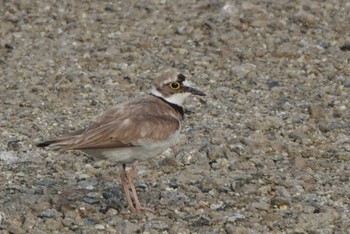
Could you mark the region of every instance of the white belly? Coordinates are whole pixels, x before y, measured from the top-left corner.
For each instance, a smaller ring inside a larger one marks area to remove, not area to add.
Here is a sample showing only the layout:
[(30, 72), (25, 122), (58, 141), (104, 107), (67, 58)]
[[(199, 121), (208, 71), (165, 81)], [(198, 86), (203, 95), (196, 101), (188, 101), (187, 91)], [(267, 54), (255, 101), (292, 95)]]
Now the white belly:
[(132, 163), (136, 161), (142, 161), (150, 159), (158, 155), (167, 149), (171, 146), (175, 144), (181, 130), (179, 130), (172, 135), (165, 141), (156, 143), (147, 141), (140, 142), (140, 146), (126, 147), (115, 148), (99, 149), (93, 149), (81, 150), (83, 151), (92, 157), (96, 160), (105, 160), (116, 163), (127, 164)]

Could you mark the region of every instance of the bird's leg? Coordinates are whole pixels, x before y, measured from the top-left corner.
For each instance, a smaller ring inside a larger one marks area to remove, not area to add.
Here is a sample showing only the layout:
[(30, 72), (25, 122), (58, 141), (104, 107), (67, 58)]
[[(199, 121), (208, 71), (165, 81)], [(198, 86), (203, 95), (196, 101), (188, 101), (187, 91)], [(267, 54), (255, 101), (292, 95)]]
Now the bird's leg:
[(125, 169), (126, 165), (124, 163), (122, 166), (122, 169), (120, 173), (121, 182), (126, 196), (128, 202), (131, 210), (133, 212), (137, 212), (137, 208), (136, 210), (131, 199), (130, 193), (129, 190), (129, 180)]
[(136, 173), (136, 169), (138, 162), (136, 161), (132, 164), (131, 169), (128, 175), (128, 178), (133, 195), (136, 207), (137, 208), (135, 208), (137, 212), (140, 211), (144, 210), (153, 212), (155, 210), (146, 207), (142, 207), (138, 198), (138, 197), (135, 186), (133, 181)]

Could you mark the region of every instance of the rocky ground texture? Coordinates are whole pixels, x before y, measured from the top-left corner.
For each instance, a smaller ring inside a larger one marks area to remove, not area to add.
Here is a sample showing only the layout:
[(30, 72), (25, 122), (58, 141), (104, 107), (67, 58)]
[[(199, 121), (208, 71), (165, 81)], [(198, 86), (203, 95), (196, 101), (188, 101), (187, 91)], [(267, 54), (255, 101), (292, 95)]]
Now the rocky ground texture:
[[(2, 233), (261, 233), (350, 233), (350, 227), (350, 64), (350, 2), (345, 0), (314, 1), (304, 0), (264, 0), (232, 1), (212, 0), (194, 1), (140, 0), (122, 1), (15, 0), (0, 2), (0, 169), (0, 228)], [(193, 98), (187, 102), (185, 124), (178, 144), (151, 161), (140, 163), (136, 182), (142, 202), (155, 211), (135, 214), (130, 213), (118, 177), (120, 166), (112, 166), (105, 162), (95, 162), (79, 151), (58, 153), (34, 147), (35, 142), (83, 127), (110, 106), (147, 92), (155, 73), (172, 66), (181, 71), (209, 96), (202, 98)]]

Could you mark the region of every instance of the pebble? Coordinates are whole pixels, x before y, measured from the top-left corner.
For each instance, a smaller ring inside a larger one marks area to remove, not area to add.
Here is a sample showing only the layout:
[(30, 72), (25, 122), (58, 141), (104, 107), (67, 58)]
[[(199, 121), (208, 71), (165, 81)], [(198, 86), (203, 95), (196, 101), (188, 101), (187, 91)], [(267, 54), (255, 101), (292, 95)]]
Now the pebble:
[(196, 161), (196, 159), (195, 155), (191, 154), (187, 152), (180, 152), (180, 153), (176, 155), (176, 157), (177, 161), (184, 165), (189, 165)]
[(161, 204), (170, 205), (170, 204), (175, 205), (176, 203), (178, 208), (179, 207), (186, 202), (190, 201), (190, 199), (185, 194), (180, 191), (179, 191), (176, 189), (169, 189), (169, 190), (161, 192), (160, 196), (160, 200)]
[(225, 220), (226, 218), (227, 222), (234, 222), (244, 220), (247, 218), (245, 216), (239, 213), (235, 213), (234, 215), (226, 217)]
[(169, 228), (169, 226), (165, 221), (159, 220), (153, 220), (151, 221), (147, 224), (145, 226), (145, 230), (146, 232), (154, 229), (156, 230), (163, 231)]
[(140, 226), (127, 220), (122, 220), (124, 221), (119, 221), (119, 222), (115, 224), (115, 229), (122, 233), (135, 233), (140, 232)]
[(307, 27), (311, 27), (315, 25), (317, 21), (317, 18), (313, 15), (307, 12), (303, 11), (299, 11), (295, 16), (295, 17), (297, 21), (298, 22)]
[(244, 64), (240, 66), (236, 66), (231, 68), (231, 72), (239, 79), (241, 79), (243, 78), (251, 72), (255, 71), (256, 69), (256, 65), (252, 64)]
[(237, 8), (232, 4), (226, 4), (221, 8), (220, 13), (221, 16), (225, 16), (225, 17), (227, 16), (232, 17), (236, 16), (236, 15), (238, 12)]
[(88, 197), (83, 197), (82, 200), (88, 204), (95, 205), (93, 204), (98, 204), (101, 202), (97, 199)]
[(339, 152), (337, 155), (337, 159), (340, 160), (345, 161), (349, 161), (350, 159), (350, 152)]
[(105, 230), (105, 226), (101, 224), (97, 224), (94, 226), (96, 230), (102, 231)]
[(90, 176), (86, 174), (78, 172), (76, 173), (76, 177), (80, 182), (80, 180), (84, 180), (90, 178)]
[(336, 144), (342, 146), (340, 145), (346, 144), (350, 144), (350, 137), (344, 136), (338, 136), (336, 140)]
[(209, 160), (214, 160), (224, 157), (226, 157), (226, 151), (224, 147), (217, 146), (213, 146), (207, 149), (207, 156)]
[(47, 218), (51, 218), (54, 217), (57, 212), (56, 210), (52, 209), (48, 210), (47, 210), (40, 213), (39, 217)]
[(301, 157), (296, 157), (294, 162), (296, 169), (297, 167), (300, 171), (301, 170), (306, 168), (308, 164), (307, 159), (305, 159)]
[(224, 203), (221, 201), (218, 202), (220, 203), (210, 204), (210, 209), (215, 210), (216, 210), (220, 209), (224, 207)]
[(334, 211), (330, 211), (328, 212), (323, 213), (305, 214), (300, 214), (302, 215), (298, 217), (298, 223), (295, 227), (305, 230), (307, 229), (312, 230), (321, 230), (331, 224), (335, 219), (339, 217), (339, 216), (338, 212)]
[(77, 188), (81, 189), (92, 190), (95, 188), (96, 182), (90, 181), (82, 180), (78, 182), (77, 187)]
[(15, 153), (12, 152), (0, 151), (0, 161), (4, 161), (10, 163), (12, 163), (18, 160), (18, 158)]
[(297, 58), (298, 56), (298, 47), (291, 43), (285, 43), (278, 46), (275, 52), (275, 56), (279, 58)]
[(56, 231), (60, 229), (61, 227), (61, 222), (54, 219), (46, 219), (45, 222), (46, 228), (51, 231)]

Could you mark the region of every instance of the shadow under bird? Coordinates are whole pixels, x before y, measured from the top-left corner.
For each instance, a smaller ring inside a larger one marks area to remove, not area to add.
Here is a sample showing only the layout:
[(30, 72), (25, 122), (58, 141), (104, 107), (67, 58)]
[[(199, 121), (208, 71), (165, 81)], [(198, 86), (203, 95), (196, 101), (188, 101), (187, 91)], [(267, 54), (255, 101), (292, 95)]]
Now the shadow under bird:
[[(80, 150), (91, 156), (96, 160), (107, 160), (115, 164), (122, 164), (122, 169), (120, 173), (121, 182), (129, 205), (132, 212), (137, 212), (143, 210), (151, 210), (140, 205), (133, 180), (136, 173), (137, 162), (140, 161), (148, 160), (158, 155), (173, 145), (179, 136), (184, 116), (183, 103), (191, 94), (205, 97), (205, 93), (191, 86), (184, 75), (173, 70), (164, 72), (157, 78), (153, 82), (150, 94), (142, 96), (114, 106), (109, 109), (94, 122), (85, 128), (70, 134), (65, 135), (57, 139), (45, 141), (37, 144), (38, 147), (45, 147), (49, 146), (54, 150), (64, 151), (67, 150)], [(131, 164), (131, 169), (128, 173), (126, 169), (126, 164)], [(132, 199), (129, 189), (131, 189), (133, 200)]]

